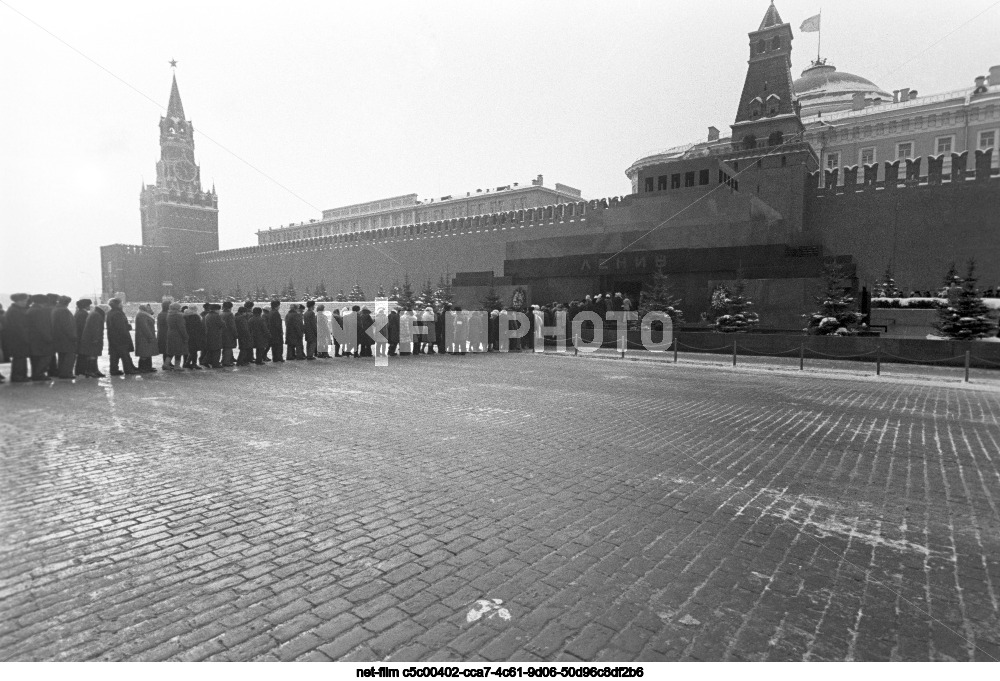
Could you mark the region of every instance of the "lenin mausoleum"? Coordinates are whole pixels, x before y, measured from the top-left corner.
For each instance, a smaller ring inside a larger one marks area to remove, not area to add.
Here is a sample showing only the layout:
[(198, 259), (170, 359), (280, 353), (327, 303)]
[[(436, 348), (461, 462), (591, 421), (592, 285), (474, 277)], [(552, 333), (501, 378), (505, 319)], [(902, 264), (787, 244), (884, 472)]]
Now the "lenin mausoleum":
[(142, 245), (109, 245), (101, 248), (103, 292), (146, 302), (195, 292), (280, 291), (291, 278), (299, 291), (312, 291), (321, 281), (330, 293), (358, 284), (369, 293), (409, 277), (414, 285), (448, 276), (457, 303), (472, 306), (493, 286), (503, 297), (522, 286), (531, 302), (567, 301), (597, 292), (620, 291), (635, 300), (654, 272), (667, 273), (689, 320), (710, 309), (710, 294), (717, 284), (731, 284), (741, 271), (765, 327), (798, 328), (804, 312), (810, 311), (824, 261), (842, 262), (856, 289), (874, 284), (889, 266), (903, 289), (938, 290), (950, 264), (975, 258), (982, 286), (1000, 284), (1000, 65), (963, 83), (954, 91), (927, 95), (908, 88), (889, 91), (817, 58), (796, 80), (790, 71), (793, 32), (772, 3), (749, 39), (745, 85), (732, 96), (735, 115), (729, 137), (711, 126), (707, 139), (640, 158), (625, 170), (632, 192), (624, 196), (587, 200), (572, 186), (546, 184), (544, 178), (427, 201), (408, 194), (324, 211), (321, 218), (257, 232), (257, 245), (219, 251), (217, 195), (204, 189), (194, 155), (193, 126), (185, 117), (175, 77), (166, 114), (160, 121), (161, 154), (155, 184), (141, 188)]

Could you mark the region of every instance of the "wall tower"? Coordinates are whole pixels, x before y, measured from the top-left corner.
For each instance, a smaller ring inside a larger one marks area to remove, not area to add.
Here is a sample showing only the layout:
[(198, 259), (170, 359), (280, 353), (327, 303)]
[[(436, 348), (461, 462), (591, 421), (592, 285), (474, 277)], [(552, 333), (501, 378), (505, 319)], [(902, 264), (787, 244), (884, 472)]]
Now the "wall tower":
[(196, 280), (196, 253), (218, 250), (218, 205), (215, 190), (206, 191), (202, 189), (200, 167), (195, 163), (194, 151), (193, 124), (185, 116), (176, 78), (174, 74), (166, 115), (159, 120), (161, 156), (156, 165), (156, 183), (142, 187), (140, 197), (142, 240), (144, 246), (164, 247), (168, 249), (164, 286), (164, 294), (178, 294), (189, 293)]

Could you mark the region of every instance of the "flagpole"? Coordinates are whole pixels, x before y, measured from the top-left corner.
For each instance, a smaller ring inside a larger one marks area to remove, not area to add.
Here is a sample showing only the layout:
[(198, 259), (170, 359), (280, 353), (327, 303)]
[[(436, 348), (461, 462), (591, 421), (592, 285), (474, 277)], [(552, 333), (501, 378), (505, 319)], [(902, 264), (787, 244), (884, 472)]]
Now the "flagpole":
[(822, 24), (821, 19), (822, 9), (820, 8), (819, 16), (820, 18), (819, 23), (818, 34), (817, 57), (817, 64), (819, 63), (820, 57), (821, 38)]

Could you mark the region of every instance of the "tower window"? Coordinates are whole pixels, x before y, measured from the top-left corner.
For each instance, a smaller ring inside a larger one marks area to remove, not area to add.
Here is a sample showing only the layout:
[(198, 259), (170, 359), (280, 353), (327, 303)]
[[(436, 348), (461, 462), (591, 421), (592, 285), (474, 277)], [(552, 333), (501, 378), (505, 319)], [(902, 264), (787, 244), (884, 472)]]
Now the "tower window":
[(689, 171), (685, 173), (685, 187), (691, 187), (695, 186), (695, 171)]
[(751, 134), (743, 137), (743, 144), (745, 149), (752, 149), (756, 147), (756, 137)]
[(771, 49), (775, 50), (780, 49), (781, 45), (781, 36), (775, 36), (772, 40)]
[(774, 131), (769, 135), (768, 140), (768, 146), (780, 146), (783, 142), (783, 135), (781, 131)]
[(657, 191), (667, 190), (667, 175), (662, 175), (657, 178)]
[(680, 173), (674, 173), (671, 177), (671, 189), (679, 189), (681, 186), (681, 178)]
[(654, 177), (646, 177), (645, 180), (645, 192), (654, 192)]
[(709, 169), (704, 169), (699, 172), (699, 185), (708, 185), (710, 180), (710, 173)]

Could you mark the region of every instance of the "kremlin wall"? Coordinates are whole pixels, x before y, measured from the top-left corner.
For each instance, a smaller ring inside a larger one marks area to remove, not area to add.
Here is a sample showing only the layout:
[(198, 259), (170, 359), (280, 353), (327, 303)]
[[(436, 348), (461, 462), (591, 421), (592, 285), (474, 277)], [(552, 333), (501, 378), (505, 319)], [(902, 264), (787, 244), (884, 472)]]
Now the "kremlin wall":
[[(525, 287), (530, 303), (569, 300), (598, 292), (621, 291), (635, 300), (654, 272), (668, 273), (690, 322), (709, 309), (711, 289), (742, 274), (766, 328), (801, 328), (801, 314), (810, 311), (824, 260), (834, 259), (846, 265), (856, 288), (871, 287), (889, 266), (904, 289), (937, 289), (950, 263), (976, 257), (982, 288), (1000, 284), (1000, 165), (995, 148), (1000, 121), (1000, 68), (963, 92), (920, 98), (909, 91), (890, 94), (868, 81), (816, 60), (798, 82), (804, 91), (800, 102), (790, 74), (792, 31), (771, 4), (758, 30), (751, 32), (747, 75), (731, 138), (710, 127), (709, 139), (642, 157), (626, 170), (633, 192), (626, 196), (590, 201), (565, 185), (536, 194), (536, 201), (552, 196), (552, 204), (427, 221), (421, 217), (457, 214), (423, 210), (410, 194), (386, 205), (404, 217), (323, 231), (323, 221), (259, 233), (259, 245), (180, 257), (145, 237), (170, 225), (144, 225), (144, 245), (102, 247), (105, 292), (124, 292), (132, 301), (191, 291), (280, 290), (291, 280), (299, 291), (313, 290), (321, 281), (330, 294), (359, 284), (368, 293), (408, 278), (417, 291), (424, 281), (449, 277), (457, 303), (474, 307), (491, 285), (507, 298), (514, 287)], [(172, 188), (170, 162), (158, 164), (158, 187)], [(350, 208), (324, 211), (324, 218), (349, 219)]]

